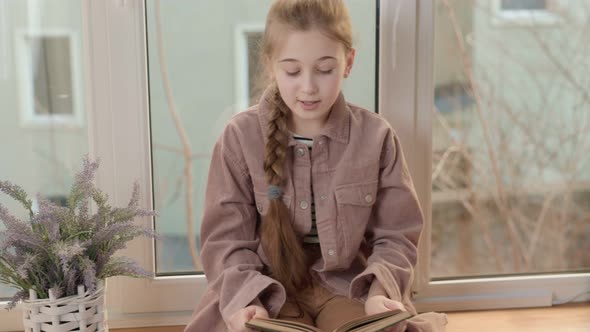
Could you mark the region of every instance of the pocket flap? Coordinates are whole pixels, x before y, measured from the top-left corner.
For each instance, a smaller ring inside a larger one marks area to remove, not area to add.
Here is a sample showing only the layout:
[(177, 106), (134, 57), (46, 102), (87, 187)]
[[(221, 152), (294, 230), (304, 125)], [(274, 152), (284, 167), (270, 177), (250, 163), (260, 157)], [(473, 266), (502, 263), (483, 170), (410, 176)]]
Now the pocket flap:
[(373, 182), (355, 184), (342, 186), (335, 189), (335, 194), (338, 204), (347, 204), (363, 206), (372, 206), (376, 200), (377, 189), (378, 187), (378, 181), (371, 181)]

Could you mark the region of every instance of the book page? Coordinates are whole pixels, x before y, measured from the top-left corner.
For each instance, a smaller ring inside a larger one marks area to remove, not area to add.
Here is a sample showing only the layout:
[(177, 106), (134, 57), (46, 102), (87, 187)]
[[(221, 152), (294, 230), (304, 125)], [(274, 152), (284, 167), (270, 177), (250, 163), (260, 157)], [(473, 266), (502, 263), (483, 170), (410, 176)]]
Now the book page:
[(368, 316), (348, 322), (333, 332), (367, 332), (380, 331), (385, 328), (409, 318), (413, 316), (407, 312), (399, 310), (389, 311), (378, 314)]
[(323, 332), (323, 331), (315, 327), (306, 324), (284, 320), (272, 319), (258, 318), (250, 321), (246, 323), (247, 327), (255, 329), (266, 332)]
[[(376, 332), (382, 330), (408, 318), (413, 316), (407, 312), (399, 310), (394, 310), (368, 316), (353, 320), (344, 324), (332, 332)], [(325, 332), (320, 329), (306, 324), (285, 320), (258, 318), (245, 323), (247, 327), (264, 332)]]

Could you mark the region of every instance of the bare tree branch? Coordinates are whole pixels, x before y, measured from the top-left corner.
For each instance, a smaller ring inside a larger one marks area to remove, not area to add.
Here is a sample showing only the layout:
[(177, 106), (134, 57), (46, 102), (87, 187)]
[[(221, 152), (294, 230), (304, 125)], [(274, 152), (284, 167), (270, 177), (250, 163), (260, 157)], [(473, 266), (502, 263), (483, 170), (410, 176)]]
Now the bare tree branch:
[(167, 67), (166, 62), (162, 29), (160, 0), (155, 0), (155, 11), (158, 55), (161, 74), (167, 102), (170, 114), (173, 119), (175, 126), (183, 147), (183, 152), (185, 163), (184, 173), (186, 186), (185, 187), (185, 206), (187, 233), (187, 238), (194, 268), (200, 270), (201, 266), (195, 237), (193, 203), (193, 174), (192, 165), (193, 155), (189, 139), (177, 109), (172, 90)]

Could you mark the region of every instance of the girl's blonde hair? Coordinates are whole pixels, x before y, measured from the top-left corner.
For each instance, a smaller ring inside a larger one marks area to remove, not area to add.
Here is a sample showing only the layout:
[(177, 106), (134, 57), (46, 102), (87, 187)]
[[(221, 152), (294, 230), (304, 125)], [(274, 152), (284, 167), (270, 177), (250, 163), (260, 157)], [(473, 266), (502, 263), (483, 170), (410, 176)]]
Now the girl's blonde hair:
[[(331, 38), (342, 43), (347, 54), (352, 48), (352, 31), (350, 18), (343, 0), (274, 0), (266, 19), (266, 26), (261, 47), (261, 60), (267, 68), (267, 72), (271, 72), (271, 62), (279, 40), (288, 30), (303, 31), (317, 29)], [(261, 239), (264, 251), (268, 258), (271, 275), (283, 285), (289, 295), (296, 295), (297, 290), (309, 285), (311, 281), (308, 270), (307, 258), (302, 246), (302, 240), (297, 237), (291, 221), (288, 208), (280, 197), (271, 199), (267, 213), (263, 218), (261, 228)], [(287, 126), (287, 117), (289, 110), (281, 97), (276, 83), (272, 79), (270, 93), (266, 94), (270, 110), (265, 151), (264, 168), (268, 185), (283, 187), (285, 183), (285, 163), (289, 133)]]

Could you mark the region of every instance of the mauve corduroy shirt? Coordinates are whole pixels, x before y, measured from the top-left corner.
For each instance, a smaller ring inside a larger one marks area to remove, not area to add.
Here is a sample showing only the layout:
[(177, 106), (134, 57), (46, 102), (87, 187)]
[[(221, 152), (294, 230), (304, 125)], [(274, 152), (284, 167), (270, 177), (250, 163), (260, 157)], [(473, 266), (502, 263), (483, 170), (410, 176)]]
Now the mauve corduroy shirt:
[[(380, 116), (346, 102), (341, 92), (337, 99), (320, 134), (314, 138), (311, 153), (307, 146), (289, 137), (285, 168), (286, 180), (282, 199), (289, 208), (295, 231), (302, 237), (311, 230), (311, 187), (314, 192), (316, 220), (322, 255), (309, 270), (324, 286), (336, 294), (364, 301), (370, 291), (384, 293), (390, 298), (404, 303), (408, 310), (416, 313), (410, 301), (410, 291), (417, 254), (417, 245), (423, 223), (423, 218), (398, 139), (389, 124)], [(284, 286), (261, 272), (267, 261), (261, 245), (257, 226), (268, 207), (267, 184), (263, 167), (268, 111), (267, 90), (258, 104), (232, 118), (214, 147), (209, 173), (201, 231), (201, 259), (208, 282), (208, 287), (185, 331), (225, 331), (225, 321), (233, 314), (253, 302), (262, 303), (272, 317), (276, 317), (286, 299)], [(442, 331), (446, 322), (445, 315), (430, 313), (416, 316), (408, 324), (412, 331)], [(371, 250), (366, 266), (359, 258), (359, 249), (364, 240)]]

